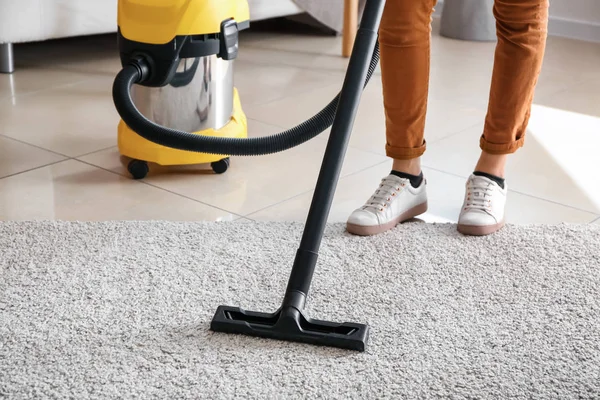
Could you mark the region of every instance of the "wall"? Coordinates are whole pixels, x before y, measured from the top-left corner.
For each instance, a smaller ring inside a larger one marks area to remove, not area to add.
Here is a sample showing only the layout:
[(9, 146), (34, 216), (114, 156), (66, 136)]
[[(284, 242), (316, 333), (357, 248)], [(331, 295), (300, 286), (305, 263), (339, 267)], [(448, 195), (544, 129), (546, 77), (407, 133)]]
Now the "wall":
[(598, 24), (600, 23), (600, 1), (596, 0), (550, 0), (550, 4), (551, 14), (556, 18), (561, 18), (570, 20), (591, 22)]
[[(568, 37), (588, 41), (600, 42), (600, 0), (550, 0), (550, 10), (549, 35)], [(443, 0), (438, 0), (435, 15), (439, 17), (443, 9)]]
[(580, 39), (600, 42), (600, 0), (550, 0), (550, 12), (549, 33), (559, 36), (571, 37)]

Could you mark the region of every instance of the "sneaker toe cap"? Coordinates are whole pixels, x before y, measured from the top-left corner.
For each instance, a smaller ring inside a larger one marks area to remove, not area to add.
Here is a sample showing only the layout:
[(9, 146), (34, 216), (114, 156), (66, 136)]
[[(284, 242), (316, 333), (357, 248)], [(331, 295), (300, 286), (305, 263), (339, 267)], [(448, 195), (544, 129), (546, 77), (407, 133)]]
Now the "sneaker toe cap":
[(378, 225), (379, 221), (376, 215), (366, 210), (360, 209), (353, 212), (348, 219), (348, 223), (350, 224), (364, 226), (371, 226)]
[(474, 226), (484, 226), (493, 225), (497, 223), (496, 219), (491, 215), (483, 211), (472, 210), (464, 213), (460, 216), (459, 220), (459, 224), (463, 225)]

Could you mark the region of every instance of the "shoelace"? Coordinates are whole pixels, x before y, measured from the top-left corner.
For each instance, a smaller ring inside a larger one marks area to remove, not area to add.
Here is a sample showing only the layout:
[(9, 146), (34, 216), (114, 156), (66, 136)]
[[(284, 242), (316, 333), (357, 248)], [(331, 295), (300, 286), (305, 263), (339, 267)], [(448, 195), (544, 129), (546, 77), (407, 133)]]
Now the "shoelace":
[(403, 189), (406, 185), (406, 183), (393, 180), (388, 178), (384, 178), (381, 182), (380, 186), (372, 196), (363, 207), (364, 210), (371, 209), (377, 211), (383, 211), (389, 204)]
[(487, 198), (492, 196), (493, 186), (489, 183), (484, 181), (474, 180), (469, 183), (467, 191), (467, 198), (465, 204), (465, 210), (471, 209), (475, 209), (483, 211), (489, 211), (491, 208), (491, 200)]

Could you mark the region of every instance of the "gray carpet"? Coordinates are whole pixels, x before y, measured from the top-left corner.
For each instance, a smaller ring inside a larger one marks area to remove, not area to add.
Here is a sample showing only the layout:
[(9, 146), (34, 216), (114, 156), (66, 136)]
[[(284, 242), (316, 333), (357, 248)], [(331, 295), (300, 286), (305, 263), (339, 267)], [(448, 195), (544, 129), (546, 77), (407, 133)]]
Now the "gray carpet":
[(364, 238), (348, 236), (341, 225), (329, 225), (326, 234), (308, 306), (310, 317), (371, 324), (369, 348), (363, 353), (209, 332), (209, 322), (218, 304), (238, 305), (251, 310), (272, 311), (279, 306), (303, 225), (287, 223), (209, 223), (123, 222), (92, 223), (14, 222), (0, 224), (0, 396), (10, 399), (41, 398), (109, 399), (270, 398), (453, 398), (551, 398), (555, 399), (600, 398), (600, 226), (508, 226), (502, 233), (482, 238), (462, 237), (452, 225), (433, 225), (411, 222), (378, 237)]

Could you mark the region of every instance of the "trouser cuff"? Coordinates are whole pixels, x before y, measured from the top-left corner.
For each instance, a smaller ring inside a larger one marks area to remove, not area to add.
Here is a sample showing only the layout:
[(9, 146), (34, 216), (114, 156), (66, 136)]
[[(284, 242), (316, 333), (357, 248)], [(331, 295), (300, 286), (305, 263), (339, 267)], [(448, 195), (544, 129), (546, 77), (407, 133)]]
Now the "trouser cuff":
[(407, 160), (417, 158), (423, 155), (426, 150), (426, 141), (423, 141), (423, 144), (420, 146), (415, 148), (399, 147), (395, 147), (388, 144), (386, 146), (386, 152), (387, 156), (393, 159), (398, 160)]
[(507, 143), (494, 143), (487, 140), (483, 134), (480, 139), (480, 146), (481, 150), (487, 153), (492, 154), (498, 155), (511, 154), (516, 152), (519, 148), (523, 147), (525, 138), (524, 136), (514, 141)]

